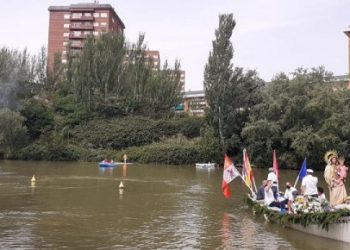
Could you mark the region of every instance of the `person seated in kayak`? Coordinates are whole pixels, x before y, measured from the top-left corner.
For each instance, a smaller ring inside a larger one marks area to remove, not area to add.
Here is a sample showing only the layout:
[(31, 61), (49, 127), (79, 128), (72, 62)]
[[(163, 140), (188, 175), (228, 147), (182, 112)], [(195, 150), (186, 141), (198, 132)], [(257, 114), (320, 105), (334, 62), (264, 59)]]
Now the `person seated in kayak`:
[(264, 200), (264, 195), (265, 189), (267, 182), (267, 180), (263, 180), (262, 183), (262, 185), (258, 188), (256, 200)]
[(102, 161), (105, 163), (113, 163), (114, 161), (109, 157), (108, 157)]
[(278, 179), (276, 174), (273, 168), (269, 168), (269, 173), (267, 179), (267, 180), (271, 180), (272, 182), (272, 189), (274, 196), (274, 197), (277, 201), (278, 197)]
[(279, 202), (276, 198), (275, 200), (274, 194), (272, 190), (272, 187), (273, 183), (271, 180), (267, 180), (267, 183), (264, 189), (264, 202), (266, 206), (273, 207), (277, 207), (283, 209), (285, 208), (285, 204), (281, 202)]
[(314, 171), (311, 169), (307, 169), (307, 174), (302, 180), (301, 189), (301, 193), (305, 196), (309, 196), (317, 198), (318, 196), (318, 192), (317, 188), (318, 178), (314, 176), (313, 175)]
[(293, 203), (298, 191), (297, 190), (297, 189), (292, 186), (291, 186), (290, 182), (286, 182), (286, 188), (284, 194), (284, 200), (281, 202), (287, 205), (288, 211), (289, 212), (291, 212), (292, 206)]

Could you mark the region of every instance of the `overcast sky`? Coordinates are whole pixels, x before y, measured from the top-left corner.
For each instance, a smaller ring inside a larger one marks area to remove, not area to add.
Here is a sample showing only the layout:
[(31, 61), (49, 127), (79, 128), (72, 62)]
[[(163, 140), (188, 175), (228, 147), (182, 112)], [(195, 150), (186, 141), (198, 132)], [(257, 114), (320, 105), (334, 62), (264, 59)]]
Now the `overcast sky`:
[[(262, 79), (268, 81), (278, 72), (291, 72), (301, 66), (308, 68), (322, 65), (336, 75), (346, 74), (348, 66), (347, 55), (347, 38), (343, 32), (350, 24), (350, 0), (122, 0), (104, 1), (99, 3), (110, 3), (126, 26), (125, 32), (126, 38), (133, 43), (141, 32), (145, 33), (148, 47), (153, 50), (160, 50), (162, 64), (166, 58), (172, 66), (176, 58), (180, 60), (182, 69), (186, 71), (186, 90), (196, 90), (203, 89), (203, 72), (214, 37), (214, 32), (218, 25), (218, 14), (233, 13), (237, 24), (231, 40), (235, 50), (233, 64), (248, 69), (256, 69)], [(48, 5), (68, 5), (72, 3), (89, 2), (94, 1), (54, 0), (10, 0), (2, 1), (0, 10), (1, 16), (0, 28), (1, 32), (0, 45), (20, 49), (26, 47), (35, 54), (41, 46), (47, 46), (48, 34)]]

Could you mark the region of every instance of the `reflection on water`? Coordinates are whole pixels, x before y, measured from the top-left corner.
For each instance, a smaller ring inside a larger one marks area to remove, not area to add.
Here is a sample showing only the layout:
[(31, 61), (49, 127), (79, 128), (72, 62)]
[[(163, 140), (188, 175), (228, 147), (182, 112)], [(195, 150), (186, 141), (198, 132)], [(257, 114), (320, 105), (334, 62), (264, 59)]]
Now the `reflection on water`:
[[(349, 245), (308, 235), (272, 224), (266, 224), (262, 219), (256, 219), (243, 203), (243, 196), (247, 190), (237, 179), (231, 185), (232, 199), (226, 201), (221, 192), (222, 169), (211, 171), (198, 171), (193, 167), (188, 166), (178, 167), (143, 165), (118, 166), (114, 168), (99, 168), (96, 163), (32, 162), (0, 161), (0, 249), (16, 248), (23, 249), (47, 248), (52, 249), (63, 248), (74, 249), (78, 246), (82, 249), (118, 249), (122, 248), (139, 249), (281, 249), (349, 249)], [(297, 171), (281, 171), (282, 183), (297, 175)], [(260, 182), (267, 174), (267, 170), (256, 169), (255, 174), (256, 180)], [(30, 179), (35, 172), (36, 181), (33, 185)], [(122, 181), (125, 189), (118, 188)], [(322, 180), (320, 172), (318, 179)]]

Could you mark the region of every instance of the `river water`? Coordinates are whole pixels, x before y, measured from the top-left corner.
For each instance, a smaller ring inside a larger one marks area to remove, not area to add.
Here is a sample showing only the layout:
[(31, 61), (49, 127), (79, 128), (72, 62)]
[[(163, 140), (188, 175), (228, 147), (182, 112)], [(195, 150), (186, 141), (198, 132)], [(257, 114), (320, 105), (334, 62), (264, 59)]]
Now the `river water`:
[[(123, 167), (100, 169), (96, 163), (0, 161), (0, 249), (55, 249), (59, 248), (74, 249), (270, 249), (350, 249), (350, 244), (342, 243), (308, 235), (277, 225), (265, 223), (262, 219), (256, 219), (249, 208), (243, 204), (243, 197), (247, 190), (237, 178), (230, 185), (232, 197), (229, 201), (224, 198), (221, 191), (222, 169), (211, 171), (198, 171), (192, 166), (177, 167), (153, 165), (130, 165), (123, 171)], [(294, 182), (298, 172), (281, 170), (281, 184), (287, 180)], [(267, 169), (255, 169), (255, 178), (260, 182), (267, 174)], [(125, 186), (124, 192), (120, 192), (118, 187), (122, 179)], [(30, 179), (34, 173), (37, 181), (32, 185)], [(319, 180), (323, 183), (322, 173), (318, 172)]]

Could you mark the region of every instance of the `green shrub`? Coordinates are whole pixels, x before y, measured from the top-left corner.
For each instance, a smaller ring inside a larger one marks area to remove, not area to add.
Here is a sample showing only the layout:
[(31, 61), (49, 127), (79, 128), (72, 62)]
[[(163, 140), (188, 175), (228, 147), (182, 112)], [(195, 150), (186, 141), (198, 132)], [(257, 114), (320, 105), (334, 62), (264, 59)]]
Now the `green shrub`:
[(69, 145), (61, 144), (52, 144), (34, 143), (22, 149), (18, 154), (18, 158), (24, 160), (36, 160), (59, 161), (76, 161), (80, 159), (79, 151), (77, 152), (76, 148)]

